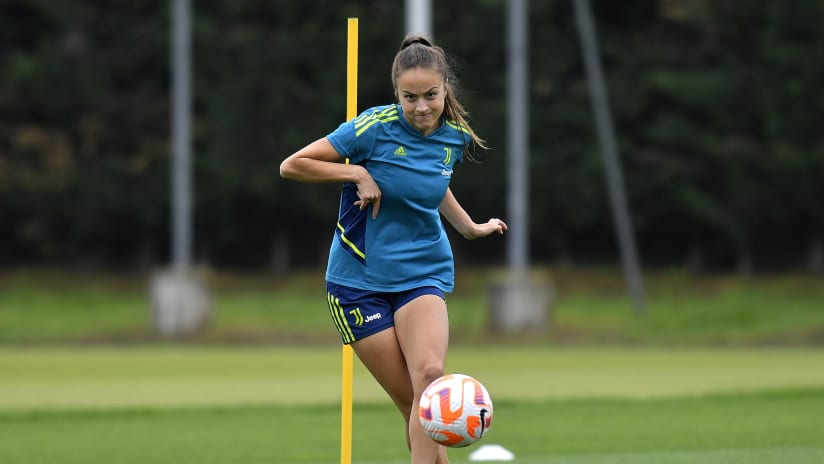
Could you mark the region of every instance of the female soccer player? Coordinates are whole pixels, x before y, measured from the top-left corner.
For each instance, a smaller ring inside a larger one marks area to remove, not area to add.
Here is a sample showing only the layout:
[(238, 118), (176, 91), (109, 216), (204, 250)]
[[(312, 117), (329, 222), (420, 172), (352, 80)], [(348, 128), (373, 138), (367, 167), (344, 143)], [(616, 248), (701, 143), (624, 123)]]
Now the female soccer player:
[(285, 178), (308, 182), (343, 182), (337, 226), (332, 242), (326, 274), (328, 307), (344, 343), (350, 346), (397, 406), (406, 422), (406, 436), (413, 464), (448, 464), (445, 449), (425, 435), (417, 415), (418, 399), (429, 383), (444, 374), (449, 332), (445, 293), (453, 291), (454, 269), (452, 250), (441, 221), (441, 214), (462, 236), (470, 240), (495, 233), (503, 234), (508, 226), (496, 217), (484, 223), (475, 223), (449, 190), (451, 175), (471, 145), (487, 148), (467, 123), (467, 113), (456, 97), (452, 72), (444, 50), (424, 37), (407, 35), (395, 57), (390, 74), (398, 103), (370, 108), (351, 121), (342, 124), (328, 136), (314, 141), (282, 161), (279, 174)]

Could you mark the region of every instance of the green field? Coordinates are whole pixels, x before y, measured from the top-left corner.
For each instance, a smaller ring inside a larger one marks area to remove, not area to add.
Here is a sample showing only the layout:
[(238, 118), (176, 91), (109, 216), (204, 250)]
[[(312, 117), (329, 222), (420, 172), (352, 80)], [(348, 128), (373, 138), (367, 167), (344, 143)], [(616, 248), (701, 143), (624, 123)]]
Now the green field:
[[(340, 349), (319, 347), (224, 348), (159, 346), (123, 348), (71, 348), (3, 349), (0, 353), (0, 462), (7, 464), (52, 462), (71, 463), (233, 463), (237, 462), (338, 463), (339, 433)], [(672, 349), (492, 347), (456, 346), (450, 354), (449, 369), (473, 374), (484, 382), (495, 400), (494, 426), (482, 443), (498, 443), (516, 453), (516, 462), (609, 463), (820, 463), (824, 457), (824, 349)], [(354, 463), (406, 463), (400, 418), (362, 367), (355, 365)], [(451, 451), (452, 462), (467, 462), (472, 448)]]
[[(633, 309), (620, 273), (610, 269), (576, 270), (547, 271), (554, 295), (547, 332), (529, 335), (528, 341), (557, 344), (726, 345), (824, 345), (824, 276), (808, 275), (737, 276), (733, 275), (691, 276), (678, 270), (649, 272), (645, 276), (647, 311), (640, 318)], [(0, 345), (63, 343), (78, 344), (101, 343), (141, 343), (158, 341), (151, 328), (148, 288), (149, 276), (54, 272), (22, 270), (0, 274)], [(206, 279), (214, 298), (215, 320), (193, 342), (224, 344), (247, 343), (337, 343), (326, 307), (322, 271), (290, 276), (208, 274)], [(483, 344), (491, 338), (507, 342), (506, 336), (489, 332), (489, 287), (497, 274), (484, 270), (459, 269), (455, 292), (448, 299), (452, 339)], [(519, 334), (508, 341), (524, 341)]]
[[(529, 402), (498, 402), (493, 428), (481, 443), (498, 443), (515, 453), (517, 463), (575, 463), (598, 464), (631, 463), (699, 463), (819, 464), (824, 457), (823, 428), (820, 418), (824, 397), (824, 390), (680, 399), (630, 400), (588, 400)], [(124, 463), (338, 463), (338, 409), (333, 406), (267, 406), (250, 407), (155, 410), (142, 409), (8, 414), (0, 415), (0, 459), (7, 464), (57, 462), (69, 464)], [(400, 423), (396, 413), (388, 407), (369, 404), (355, 406), (353, 463), (409, 463), (399, 431)], [(465, 463), (473, 447), (449, 452), (453, 463)]]
[[(449, 302), (453, 338), (446, 370), (471, 374), (487, 385), (495, 404), (493, 428), (478, 446), (450, 451), (452, 463), (468, 463), (470, 453), (483, 444), (500, 444), (515, 453), (515, 463), (639, 464), (820, 464), (824, 459), (824, 287), (819, 276), (693, 277), (677, 272), (651, 273), (647, 278), (648, 304), (645, 316), (634, 314), (619, 274), (596, 270), (559, 273), (553, 277), (556, 295), (547, 332), (507, 335), (488, 331), (487, 274), (464, 274)], [(0, 273), (0, 464), (339, 463), (340, 405), (340, 348), (322, 301), (321, 275), (309, 274), (289, 278), (219, 275), (209, 277), (217, 310), (214, 321), (202, 334), (183, 340), (166, 340), (152, 333), (145, 277), (40, 272)], [(354, 381), (354, 464), (399, 464), (408, 462), (399, 416), (367, 372), (356, 362)]]
[[(83, 409), (113, 408), (231, 406), (250, 404), (302, 405), (335, 404), (339, 401), (340, 351), (338, 347), (247, 347), (239, 348), (158, 346), (154, 347), (40, 348), (0, 349), (0, 410)], [(824, 387), (824, 349), (656, 349), (519, 347), (463, 345), (451, 348), (447, 370), (472, 374), (484, 382), (496, 399), (511, 401), (596, 398), (637, 399)], [(385, 402), (383, 391), (356, 362), (354, 400), (363, 403)]]

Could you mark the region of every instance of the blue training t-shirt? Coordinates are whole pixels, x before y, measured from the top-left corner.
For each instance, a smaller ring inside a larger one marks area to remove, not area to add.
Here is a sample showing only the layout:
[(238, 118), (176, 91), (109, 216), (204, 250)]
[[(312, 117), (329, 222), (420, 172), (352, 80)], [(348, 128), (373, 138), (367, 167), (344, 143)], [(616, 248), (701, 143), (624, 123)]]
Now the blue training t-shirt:
[(384, 292), (397, 292), (423, 286), (433, 286), (450, 293), (454, 285), (454, 267), (452, 251), (438, 210), (448, 188), (454, 166), (462, 160), (464, 147), (471, 141), (468, 132), (452, 121), (442, 120), (439, 128), (425, 136), (405, 121), (400, 105), (387, 105), (368, 109), (353, 120), (344, 123), (326, 137), (336, 150), (351, 163), (364, 166), (381, 189), (382, 195), (377, 219), (372, 219), (372, 204), (362, 211), (353, 204), (358, 200), (356, 184), (350, 183), (343, 184), (337, 226), (331, 247), (326, 275), (328, 281), (349, 287)]

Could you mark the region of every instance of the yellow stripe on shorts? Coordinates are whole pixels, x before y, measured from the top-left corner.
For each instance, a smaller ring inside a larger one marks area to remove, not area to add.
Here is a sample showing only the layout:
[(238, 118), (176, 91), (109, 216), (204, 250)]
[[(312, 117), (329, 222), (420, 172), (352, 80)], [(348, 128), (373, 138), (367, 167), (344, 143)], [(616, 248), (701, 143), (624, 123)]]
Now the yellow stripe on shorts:
[(330, 293), (327, 293), (328, 306), (333, 320), (338, 330), (342, 334), (343, 342), (346, 344), (353, 342), (355, 338), (353, 333), (346, 319), (343, 307), (339, 304), (339, 299)]

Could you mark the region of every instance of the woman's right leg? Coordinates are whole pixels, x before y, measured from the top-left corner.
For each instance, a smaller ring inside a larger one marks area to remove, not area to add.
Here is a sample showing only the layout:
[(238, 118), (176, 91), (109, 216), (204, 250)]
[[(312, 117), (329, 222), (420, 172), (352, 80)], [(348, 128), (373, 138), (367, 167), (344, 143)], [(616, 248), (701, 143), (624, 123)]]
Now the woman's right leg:
[(414, 401), (413, 396), (412, 384), (403, 354), (400, 349), (396, 336), (394, 327), (392, 327), (352, 343), (351, 345), (360, 360), (390, 397), (404, 418), (405, 425), (407, 446), (410, 446), (408, 432), (409, 420)]

